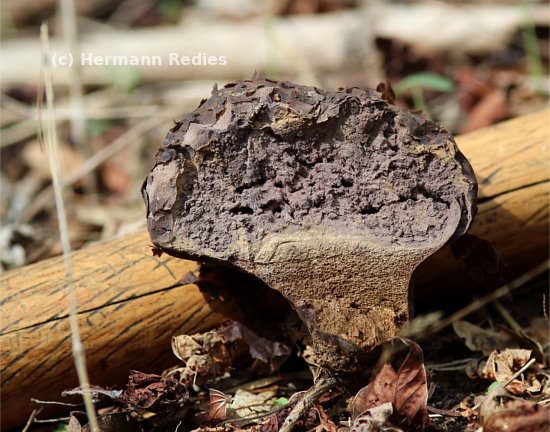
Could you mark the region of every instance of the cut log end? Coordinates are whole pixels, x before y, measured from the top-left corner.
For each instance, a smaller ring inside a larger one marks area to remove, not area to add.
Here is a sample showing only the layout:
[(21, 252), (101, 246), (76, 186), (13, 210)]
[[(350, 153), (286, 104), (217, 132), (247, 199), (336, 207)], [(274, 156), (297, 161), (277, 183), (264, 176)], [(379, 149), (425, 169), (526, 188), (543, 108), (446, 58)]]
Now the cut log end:
[[(156, 164), (145, 181), (143, 193), (148, 209), (148, 229), (155, 245), (177, 256), (232, 265), (252, 273), (288, 299), (308, 328), (323, 365), (334, 370), (355, 370), (353, 359), (395, 335), (408, 319), (408, 287), (411, 274), (419, 263), (447, 242), (463, 234), (469, 226), (474, 215), (477, 186), (473, 171), (446, 130), (417, 113), (411, 113), (388, 103), (376, 91), (353, 89), (329, 92), (285, 82), (258, 80), (229, 84), (220, 90), (214, 88), (212, 96), (172, 129), (156, 156)], [(329, 272), (327, 261), (339, 256), (337, 268)]]

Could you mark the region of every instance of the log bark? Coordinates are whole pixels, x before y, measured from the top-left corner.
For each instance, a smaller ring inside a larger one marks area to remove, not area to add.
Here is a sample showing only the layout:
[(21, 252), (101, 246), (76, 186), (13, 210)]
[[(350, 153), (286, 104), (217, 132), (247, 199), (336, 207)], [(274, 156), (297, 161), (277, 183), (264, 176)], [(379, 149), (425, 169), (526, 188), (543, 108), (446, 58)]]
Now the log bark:
[[(79, 303), (79, 317), (91, 378), (94, 384), (115, 386), (123, 383), (130, 369), (157, 372), (175, 362), (169, 347), (172, 334), (193, 333), (211, 328), (226, 318), (236, 316), (237, 311), (231, 301), (209, 301), (194, 284), (181, 282), (186, 274), (198, 271), (196, 262), (175, 259), (168, 256), (153, 257), (147, 233), (141, 233), (90, 247), (74, 253), (75, 286)], [(511, 277), (527, 270), (548, 256), (548, 195), (550, 188), (548, 165), (548, 150), (550, 139), (550, 110), (547, 109), (456, 138), (459, 147), (473, 165), (480, 185), (478, 214), (470, 232), (491, 241), (507, 260)], [(6, 429), (24, 423), (32, 409), (29, 398), (59, 400), (60, 391), (77, 385), (71, 352), (65, 272), (62, 258), (58, 257), (5, 273), (0, 279), (2, 315), (0, 322), (0, 358), (2, 373), (2, 427)], [(463, 279), (464, 271), (451, 256), (446, 247), (419, 267), (415, 282), (421, 288), (438, 286), (446, 289), (424, 291), (432, 293), (439, 291), (448, 293)]]
[[(526, 115), (490, 127), (456, 137), (457, 144), (471, 163), (479, 182), (478, 212), (469, 233), (489, 241), (501, 255), (507, 267), (505, 274), (507, 280), (513, 279), (549, 257), (549, 196), (550, 188), (548, 167), (550, 140), (550, 110), (546, 109)], [(415, 304), (431, 307), (435, 304), (442, 306), (454, 301), (458, 296), (451, 293), (462, 292), (465, 300), (469, 300), (465, 290), (483, 288), (473, 282), (465, 268), (453, 258), (450, 246), (446, 246), (421, 264), (413, 277), (415, 284)]]
[[(185, 275), (199, 271), (197, 262), (175, 259), (167, 256), (153, 257), (147, 232), (137, 234), (77, 251), (73, 254), (75, 287), (79, 305), (78, 316), (91, 382), (98, 385), (115, 386), (124, 384), (131, 368), (154, 374), (175, 363), (170, 346), (171, 336), (177, 334), (191, 334), (209, 329), (234, 314), (233, 304), (207, 300), (196, 285), (180, 282)], [(2, 375), (2, 428), (7, 429), (22, 424), (33, 409), (30, 397), (45, 400), (61, 400), (60, 392), (78, 385), (72, 358), (65, 271), (62, 257), (47, 260), (4, 274), (0, 282), (2, 287), (2, 315), (0, 323), (0, 352)]]

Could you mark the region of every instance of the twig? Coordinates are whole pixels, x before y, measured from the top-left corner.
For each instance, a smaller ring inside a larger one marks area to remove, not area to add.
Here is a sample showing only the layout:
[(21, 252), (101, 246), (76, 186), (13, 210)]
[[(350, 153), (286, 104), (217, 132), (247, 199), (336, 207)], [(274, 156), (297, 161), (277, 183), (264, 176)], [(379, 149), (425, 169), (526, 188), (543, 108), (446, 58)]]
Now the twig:
[[(69, 80), (69, 96), (72, 115), (70, 119), (71, 132), (71, 136), (77, 148), (81, 149), (83, 153), (89, 155), (91, 150), (87, 147), (86, 119), (84, 108), (80, 61), (75, 61), (70, 69)], [(77, 58), (79, 54), (79, 43), (77, 37), (78, 32), (76, 14), (74, 0), (59, 0), (61, 12), (63, 36), (66, 51), (71, 54), (73, 58)]]
[(55, 401), (47, 401), (39, 400), (34, 398), (30, 398), (31, 402), (38, 404), (45, 405), (57, 405), (71, 407), (78, 407), (83, 405), (80, 403), (71, 403)]
[(297, 422), (302, 416), (306, 414), (308, 410), (322, 394), (336, 385), (337, 381), (333, 378), (320, 378), (302, 397), (296, 404), (285, 420), (279, 432), (291, 432)]
[(465, 307), (447, 317), (428, 329), (427, 334), (432, 333), (436, 333), (452, 323), (460, 320), (470, 314), (503, 297), (546, 271), (550, 268), (550, 260), (546, 260), (534, 268), (509, 283), (479, 299), (474, 301)]
[[(63, 189), (70, 186), (81, 179), (94, 170), (107, 160), (122, 150), (131, 143), (138, 141), (140, 136), (147, 131), (168, 120), (165, 116), (161, 116), (148, 119), (139, 123), (88, 159), (85, 162), (80, 168), (65, 179), (62, 184)], [(50, 185), (40, 193), (34, 200), (31, 205), (19, 218), (15, 224), (22, 224), (27, 223), (46, 205), (51, 201), (53, 190)]]
[(23, 432), (27, 432), (30, 427), (34, 421), (36, 416), (42, 409), (42, 407), (41, 407), (33, 410), (29, 417), (25, 426), (22, 431)]
[(459, 359), (451, 362), (425, 365), (427, 370), (438, 371), (450, 371), (461, 370), (465, 368), (466, 366), (473, 358), (466, 358), (464, 359)]
[[(80, 152), (88, 157), (94, 153), (89, 145), (87, 129), (87, 121), (84, 107), (81, 64), (76, 60), (70, 69), (68, 86), (71, 111), (70, 120), (70, 135), (75, 146)], [(80, 45), (78, 39), (77, 18), (75, 8), (74, 0), (59, 0), (61, 12), (63, 36), (66, 52), (70, 53), (75, 59), (80, 55)], [(96, 195), (98, 188), (97, 179), (95, 176), (91, 176), (83, 182), (84, 188), (94, 201), (98, 199)]]
[(83, 391), (84, 404), (92, 432), (100, 432), (91, 393), (83, 348), (78, 325), (77, 312), (77, 301), (75, 292), (72, 262), (67, 220), (63, 198), (63, 194), (60, 175), (57, 134), (55, 122), (53, 83), (49, 61), (50, 55), (48, 35), (48, 27), (45, 22), (41, 27), (41, 38), (45, 65), (43, 69), (46, 98), (46, 108), (49, 114), (45, 127), (46, 131), (46, 141), (54, 191), (54, 195), (57, 213), (66, 271), (70, 310), (69, 318), (70, 324), (73, 354), (79, 383)]
[(247, 417), (243, 417), (231, 419), (223, 420), (225, 421), (220, 422), (220, 424), (234, 423), (243, 422), (247, 422), (251, 420), (256, 420), (271, 416), (272, 415), (277, 413), (289, 407), (285, 405), (271, 410), (267, 412), (253, 416)]
[(457, 413), (449, 410), (439, 409), (428, 405), (427, 408), (428, 411), (441, 416), (446, 416), (459, 417), (463, 416), (459, 413)]
[(510, 313), (504, 306), (500, 301), (497, 300), (493, 302), (493, 306), (499, 314), (503, 320), (507, 323), (509, 327), (517, 333), (520, 333), (522, 330), (521, 326), (517, 322)]
[(527, 362), (523, 367), (516, 372), (507, 380), (494, 387), (483, 399), (483, 400), (474, 406), (471, 410), (475, 411), (487, 400), (491, 398), (496, 393), (501, 389), (506, 387), (508, 385), (520, 375), (528, 369), (537, 359), (533, 358)]
[(49, 423), (53, 423), (66, 422), (70, 421), (70, 417), (56, 417), (58, 418), (44, 419), (36, 419), (35, 418), (34, 423), (42, 423), (44, 424)]
[(543, 315), (547, 322), (548, 321), (549, 321), (548, 305), (547, 301), (547, 297), (545, 293), (543, 293)]
[(313, 375), (308, 371), (295, 371), (297, 372), (282, 373), (275, 375), (265, 377), (252, 381), (248, 381), (234, 386), (230, 388), (223, 390), (227, 393), (235, 393), (238, 389), (245, 390), (251, 392), (274, 384), (278, 382), (287, 380), (296, 379), (311, 380)]
[[(158, 113), (159, 107), (155, 105), (145, 105), (143, 106), (92, 107), (86, 108), (85, 115), (87, 119), (119, 119), (142, 118), (154, 116)], [(36, 134), (36, 125), (38, 121), (38, 116), (35, 109), (31, 109), (28, 115), (23, 119), (7, 126), (2, 129), (2, 139), (0, 143), (0, 148), (5, 148), (14, 144), (30, 138)], [(56, 120), (59, 122), (68, 120), (73, 116), (70, 107), (58, 107), (56, 111)]]
[(25, 118), (29, 116), (32, 111), (31, 107), (16, 99), (3, 92), (0, 95), (1, 100), (0, 105), (5, 108), (10, 110), (18, 114), (21, 118)]

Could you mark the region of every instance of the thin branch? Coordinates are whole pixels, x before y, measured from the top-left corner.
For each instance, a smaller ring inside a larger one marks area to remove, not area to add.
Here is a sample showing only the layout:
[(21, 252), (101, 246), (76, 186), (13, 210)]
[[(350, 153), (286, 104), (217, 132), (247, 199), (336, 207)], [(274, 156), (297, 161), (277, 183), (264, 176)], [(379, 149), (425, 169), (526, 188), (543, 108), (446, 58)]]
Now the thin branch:
[[(62, 188), (67, 188), (84, 177), (133, 142), (137, 142), (142, 134), (168, 120), (164, 115), (160, 117), (155, 117), (142, 121), (119, 137), (85, 161), (80, 168), (65, 179), (62, 184)], [(54, 191), (50, 185), (38, 195), (27, 209), (19, 218), (15, 224), (22, 224), (27, 223), (45, 206), (50, 202)]]
[(298, 420), (307, 413), (309, 409), (317, 400), (321, 395), (336, 385), (337, 381), (333, 378), (320, 378), (302, 397), (296, 404), (285, 420), (279, 432), (291, 432)]
[(507, 380), (494, 387), (483, 399), (482, 401), (475, 405), (471, 410), (475, 411), (480, 408), (481, 405), (487, 400), (493, 397), (497, 392), (503, 388), (505, 388), (520, 375), (528, 369), (537, 359), (533, 358), (527, 362), (523, 367), (516, 372)]
[(42, 407), (39, 408), (35, 409), (34, 409), (30, 415), (25, 426), (22, 431), (23, 432), (27, 432), (32, 424), (35, 420), (37, 414), (41, 411), (42, 411)]
[[(77, 148), (82, 149), (84, 154), (90, 155), (91, 152), (87, 145), (86, 120), (83, 99), (83, 93), (80, 61), (75, 61), (70, 68), (69, 81), (69, 96), (71, 108), (71, 116), (70, 120), (71, 132), (71, 136)], [(71, 54), (74, 58), (78, 58), (80, 49), (78, 37), (77, 21), (74, 0), (58, 0), (60, 5), (63, 36), (66, 51)]]
[(474, 312), (505, 296), (514, 290), (520, 287), (546, 271), (550, 268), (550, 260), (546, 260), (534, 268), (507, 284), (481, 298), (474, 301), (465, 307), (452, 314), (429, 328), (425, 333), (436, 333), (452, 323), (460, 320)]
[(30, 398), (31, 402), (38, 404), (45, 405), (57, 405), (71, 407), (79, 407), (83, 405), (80, 403), (71, 403), (55, 401), (45, 401), (33, 398)]

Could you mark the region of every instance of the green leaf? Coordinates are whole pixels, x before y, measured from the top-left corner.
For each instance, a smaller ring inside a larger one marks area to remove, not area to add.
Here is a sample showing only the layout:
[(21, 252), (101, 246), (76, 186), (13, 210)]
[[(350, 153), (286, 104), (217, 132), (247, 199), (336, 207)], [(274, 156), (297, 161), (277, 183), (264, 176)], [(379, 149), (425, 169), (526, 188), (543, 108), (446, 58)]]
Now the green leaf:
[(112, 122), (107, 119), (90, 119), (87, 123), (87, 128), (88, 134), (92, 137), (96, 137), (102, 134), (108, 130), (111, 126)]
[(494, 382), (487, 388), (486, 393), (486, 394), (490, 393), (493, 389), (501, 385), (502, 383), (498, 381), (495, 382)]
[(279, 406), (284, 406), (288, 404), (289, 402), (287, 398), (283, 397), (281, 397), (274, 401), (274, 405)]
[(135, 89), (140, 83), (142, 74), (138, 66), (117, 66), (111, 65), (107, 67), (106, 72), (107, 75), (113, 83), (114, 86), (128, 93)]
[(174, 22), (178, 22), (177, 21), (180, 15), (182, 3), (180, 0), (161, 0), (159, 4), (159, 9), (162, 21)]
[(399, 95), (408, 90), (421, 88), (434, 91), (445, 92), (452, 92), (455, 88), (454, 82), (450, 79), (444, 76), (427, 72), (421, 72), (409, 76), (400, 81), (394, 88), (396, 95)]

